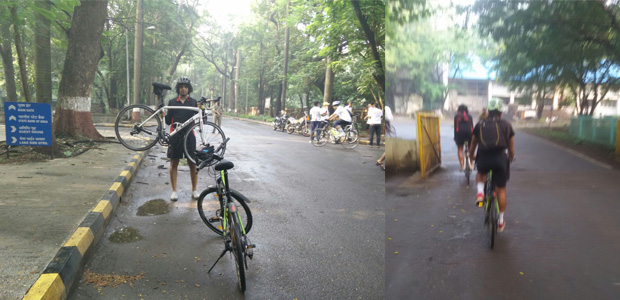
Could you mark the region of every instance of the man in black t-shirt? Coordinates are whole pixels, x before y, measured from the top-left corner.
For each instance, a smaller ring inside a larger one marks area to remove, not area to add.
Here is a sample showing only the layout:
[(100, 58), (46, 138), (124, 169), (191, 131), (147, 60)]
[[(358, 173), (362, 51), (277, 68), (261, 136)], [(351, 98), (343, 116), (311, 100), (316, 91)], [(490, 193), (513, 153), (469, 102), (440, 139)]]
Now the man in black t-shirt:
[[(476, 204), (484, 200), (484, 185), (488, 171), (492, 171), (493, 181), (496, 187), (496, 192), (498, 199), (500, 213), (498, 223), (498, 231), (503, 231), (505, 227), (504, 214), (507, 205), (506, 190), (507, 183), (510, 176), (510, 162), (514, 160), (515, 156), (514, 139), (514, 131), (511, 124), (501, 118), (503, 109), (503, 100), (496, 98), (492, 98), (488, 104), (488, 115), (487, 119), (479, 123), (474, 127), (469, 156), (473, 162), (476, 157), (476, 147), (479, 146), (476, 163), (478, 171), (476, 178), (477, 186)], [(505, 154), (508, 149), (508, 155)]]
[[(172, 190), (171, 201), (178, 201), (178, 196), (176, 190), (177, 175), (178, 171), (178, 166), (180, 159), (185, 157), (183, 142), (184, 136), (191, 126), (187, 126), (182, 130), (178, 132), (170, 139), (168, 147), (167, 156), (170, 160), (170, 178)], [(198, 107), (197, 101), (189, 96), (193, 89), (189, 78), (183, 77), (178, 79), (176, 86), (177, 97), (168, 101), (168, 106)], [(166, 124), (170, 126), (170, 132), (172, 132), (176, 126), (184, 123), (197, 113), (197, 111), (176, 109), (169, 109), (166, 114), (165, 119)], [(197, 185), (197, 176), (196, 165), (191, 163), (189, 159), (187, 161), (189, 166), (192, 185), (192, 198), (197, 199), (200, 194), (196, 191)], [(196, 143), (195, 136), (191, 133), (188, 137), (188, 149), (191, 154), (195, 151)]]

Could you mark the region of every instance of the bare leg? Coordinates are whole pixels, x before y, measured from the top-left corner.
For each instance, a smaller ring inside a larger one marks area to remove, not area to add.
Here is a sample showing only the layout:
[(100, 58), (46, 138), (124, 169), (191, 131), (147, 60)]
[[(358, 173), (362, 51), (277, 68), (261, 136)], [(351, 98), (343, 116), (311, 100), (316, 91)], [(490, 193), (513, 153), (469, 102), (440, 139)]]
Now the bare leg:
[(479, 183), (485, 183), (486, 181), (486, 174), (483, 174), (479, 172), (476, 175), (476, 182)]
[(496, 193), (498, 198), (499, 206), (500, 213), (504, 213), (507, 204), (506, 193), (506, 187), (500, 188), (501, 187), (496, 187)]
[(384, 152), (377, 162), (380, 164), (382, 164), (384, 162), (385, 158), (385, 152)]
[(188, 164), (190, 169), (190, 174), (192, 186), (192, 192), (196, 190), (197, 186), (197, 170), (196, 165), (192, 163), (188, 160)]
[(464, 164), (463, 149), (463, 145), (459, 145), (461, 146), (458, 146), (458, 150), (457, 151), (460, 164), (462, 170), (463, 168), (464, 170)]
[(176, 192), (177, 172), (178, 170), (179, 159), (170, 159), (170, 178), (172, 190), (174, 192)]

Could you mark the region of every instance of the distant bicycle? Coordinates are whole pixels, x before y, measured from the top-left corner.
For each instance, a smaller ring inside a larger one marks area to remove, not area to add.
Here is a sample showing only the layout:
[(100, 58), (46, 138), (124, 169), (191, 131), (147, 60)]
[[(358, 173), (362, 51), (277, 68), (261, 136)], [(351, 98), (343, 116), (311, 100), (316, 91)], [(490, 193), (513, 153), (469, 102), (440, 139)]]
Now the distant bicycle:
[(464, 143), (463, 152), (465, 168), (464, 172), (467, 181), (467, 185), (469, 185), (470, 181), (470, 176), (472, 172), (471, 163), (471, 159), (469, 155), (469, 143), (470, 142), (466, 141)]
[[(211, 145), (218, 149), (218, 155), (223, 156), (225, 152), (226, 148), (223, 142), (226, 138), (224, 133), (218, 125), (208, 121), (208, 116), (213, 104), (219, 101), (221, 97), (214, 100), (203, 97), (198, 102), (200, 107), (162, 106), (156, 111), (146, 105), (131, 105), (127, 106), (120, 111), (116, 119), (114, 127), (115, 133), (117, 138), (121, 144), (129, 149), (136, 151), (143, 151), (151, 148), (158, 142), (163, 145), (168, 145), (170, 138), (174, 136), (187, 127), (188, 129), (183, 139), (184, 151), (185, 155), (192, 163), (197, 164), (192, 149), (201, 149), (209, 145)], [(165, 127), (162, 123), (163, 110), (172, 109), (189, 110), (197, 112), (194, 116), (182, 124), (178, 123), (175, 129), (169, 134), (165, 132)], [(161, 103), (160, 98), (163, 90), (171, 90), (170, 86), (154, 82), (153, 85), (153, 92), (157, 97), (157, 102)], [(194, 133), (196, 142), (195, 147), (188, 146), (187, 140), (190, 135)]]

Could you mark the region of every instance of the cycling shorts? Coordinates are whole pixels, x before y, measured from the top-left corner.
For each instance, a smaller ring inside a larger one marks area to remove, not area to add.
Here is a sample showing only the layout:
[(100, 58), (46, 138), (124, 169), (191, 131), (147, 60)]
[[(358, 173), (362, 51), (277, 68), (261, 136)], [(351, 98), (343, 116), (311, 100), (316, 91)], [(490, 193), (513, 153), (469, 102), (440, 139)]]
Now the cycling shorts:
[[(186, 157), (184, 150), (183, 144), (184, 134), (178, 134), (182, 132), (180, 132), (171, 137), (170, 139), (167, 153), (167, 157), (171, 159), (180, 159)], [(187, 146), (189, 152), (194, 153), (196, 149), (196, 139), (194, 134), (190, 133), (187, 140), (188, 145)]]
[(493, 181), (496, 186), (501, 188), (506, 187), (508, 181), (510, 176), (510, 163), (506, 153), (503, 150), (498, 152), (481, 152), (477, 155), (476, 162), (477, 168), (479, 173), (485, 174), (492, 170)]
[(454, 139), (457, 145), (458, 146), (462, 146), (467, 140), (467, 142), (471, 142), (472, 133), (467, 131), (465, 132), (457, 132)]

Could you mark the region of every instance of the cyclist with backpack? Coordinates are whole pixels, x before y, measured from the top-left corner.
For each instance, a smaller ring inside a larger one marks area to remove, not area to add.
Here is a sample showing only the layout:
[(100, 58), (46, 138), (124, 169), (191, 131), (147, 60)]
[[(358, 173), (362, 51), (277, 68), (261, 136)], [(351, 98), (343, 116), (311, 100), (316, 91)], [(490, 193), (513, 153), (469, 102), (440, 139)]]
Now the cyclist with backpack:
[[(478, 172), (476, 176), (477, 188), (476, 205), (484, 200), (484, 184), (486, 181), (486, 176), (489, 171), (493, 171), (493, 180), (496, 187), (500, 213), (498, 223), (498, 231), (502, 232), (505, 228), (504, 213), (507, 205), (506, 192), (506, 188), (507, 182), (510, 176), (510, 162), (514, 160), (515, 156), (514, 139), (514, 131), (510, 123), (501, 118), (504, 105), (503, 99), (493, 98), (488, 102), (488, 117), (477, 124), (474, 129), (469, 155), (472, 161), (475, 159), (476, 147), (479, 148), (477, 160), (477, 164)], [(505, 154), (508, 149), (508, 155)]]
[(457, 152), (460, 164), (462, 170), (465, 170), (463, 151), (463, 146), (465, 142), (470, 142), (471, 140), (473, 128), (473, 121), (471, 116), (466, 105), (460, 105), (454, 118), (454, 139), (457, 145)]

